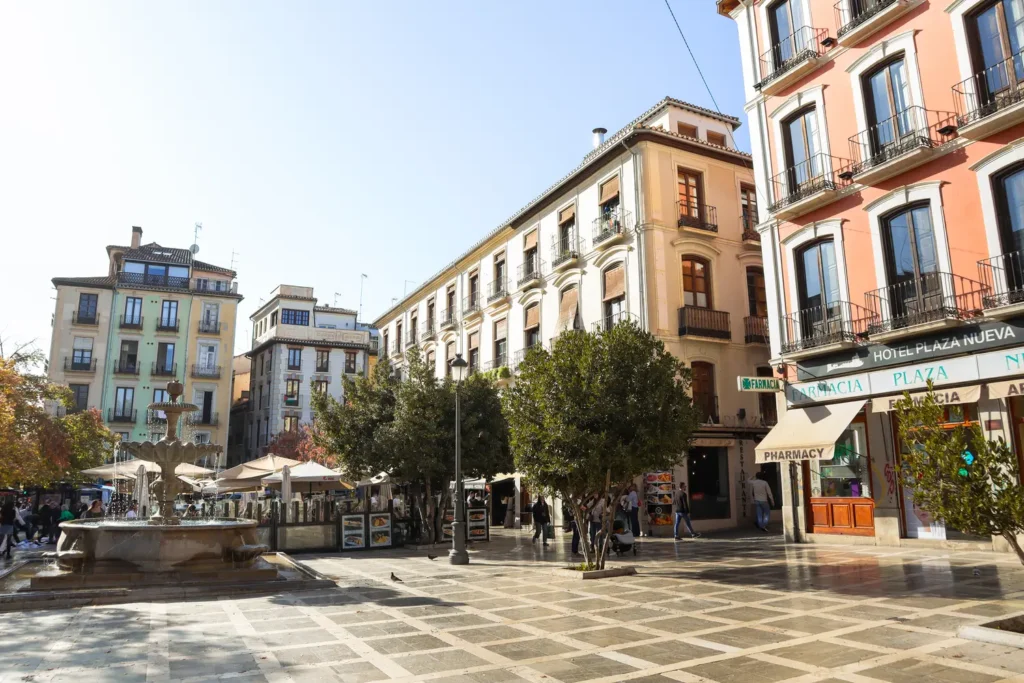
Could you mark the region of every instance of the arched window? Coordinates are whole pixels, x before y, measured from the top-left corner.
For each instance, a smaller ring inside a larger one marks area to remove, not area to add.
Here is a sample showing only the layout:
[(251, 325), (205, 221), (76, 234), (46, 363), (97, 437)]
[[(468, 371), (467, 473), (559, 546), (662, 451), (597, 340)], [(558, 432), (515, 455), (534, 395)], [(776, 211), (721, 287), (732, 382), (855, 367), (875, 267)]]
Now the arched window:
[[(858, 139), (861, 155), (860, 161), (870, 161), (901, 141), (921, 126), (928, 126), (926, 121), (919, 122), (912, 121), (910, 86), (903, 54), (889, 60), (863, 76), (863, 88), (869, 129), (865, 139)], [(880, 162), (888, 159), (882, 158)]]
[(990, 261), (997, 268), (1002, 268), (1006, 283), (997, 280), (990, 275), (988, 279), (996, 285), (997, 292), (1004, 288), (1009, 294), (1008, 302), (1015, 302), (1021, 300), (1021, 293), (1024, 289), (1024, 164), (1017, 164), (995, 175), (992, 182), (995, 200), (1000, 241), (1002, 255)]
[(695, 256), (687, 255), (682, 257), (682, 269), (684, 297), (684, 305), (705, 308), (711, 308), (710, 265), (707, 260)]
[(624, 266), (621, 261), (606, 268), (603, 272), (603, 303), (604, 315), (602, 323), (602, 327), (606, 330), (619, 323), (624, 318), (625, 310), (625, 293)]

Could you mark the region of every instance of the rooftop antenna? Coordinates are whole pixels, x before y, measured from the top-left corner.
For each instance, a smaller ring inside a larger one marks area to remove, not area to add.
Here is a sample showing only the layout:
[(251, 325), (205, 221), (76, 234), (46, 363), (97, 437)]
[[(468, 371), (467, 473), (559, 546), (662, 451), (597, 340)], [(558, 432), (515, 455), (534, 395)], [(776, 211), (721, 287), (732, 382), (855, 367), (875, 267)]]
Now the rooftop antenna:
[(338, 298), (341, 294), (342, 293), (335, 292), (334, 294), (334, 298), (333, 307), (336, 308), (338, 307)]
[(240, 256), (240, 253), (237, 252), (233, 250), (232, 249), (231, 262), (230, 268), (233, 272), (235, 269), (235, 264), (237, 260), (237, 256)]
[(365, 273), (361, 274), (360, 289), (359, 308), (358, 315), (358, 319), (362, 319), (362, 313), (363, 291), (363, 285), (365, 281), (368, 277)]
[(202, 229), (202, 225), (200, 222), (196, 222), (194, 228), (194, 242), (189, 249), (193, 256), (199, 252), (198, 237), (198, 232)]

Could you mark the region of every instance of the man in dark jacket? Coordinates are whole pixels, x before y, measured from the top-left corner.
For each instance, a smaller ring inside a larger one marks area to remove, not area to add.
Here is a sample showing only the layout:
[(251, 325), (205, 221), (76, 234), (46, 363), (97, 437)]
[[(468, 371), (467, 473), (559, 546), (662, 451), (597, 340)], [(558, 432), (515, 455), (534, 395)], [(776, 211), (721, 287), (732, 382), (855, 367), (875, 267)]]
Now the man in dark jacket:
[(674, 537), (676, 541), (681, 540), (680, 531), (680, 523), (684, 521), (691, 538), (699, 537), (700, 534), (694, 532), (691, 524), (687, 490), (685, 482), (679, 482), (679, 491), (676, 498), (676, 506), (674, 532)]
[(549, 509), (542, 495), (539, 493), (537, 499), (533, 506), (532, 511), (535, 527), (535, 531), (532, 541), (536, 542), (538, 538), (543, 534), (543, 542), (546, 547), (548, 544), (546, 526), (550, 521)]
[(49, 542), (52, 536), (53, 510), (45, 500), (39, 508), (37, 515), (37, 522), (40, 533), (39, 542)]

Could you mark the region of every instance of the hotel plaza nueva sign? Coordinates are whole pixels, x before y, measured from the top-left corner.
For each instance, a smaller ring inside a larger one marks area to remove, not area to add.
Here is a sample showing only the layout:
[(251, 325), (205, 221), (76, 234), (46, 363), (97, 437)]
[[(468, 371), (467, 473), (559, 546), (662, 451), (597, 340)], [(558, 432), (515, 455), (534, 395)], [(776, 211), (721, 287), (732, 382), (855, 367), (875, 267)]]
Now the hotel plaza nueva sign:
[(912, 365), (896, 367), (826, 379), (789, 384), (786, 388), (787, 402), (791, 407), (896, 393), (921, 391), (925, 389), (929, 380), (937, 387), (1024, 374), (1024, 347), (1013, 347), (1008, 349), (938, 360)]

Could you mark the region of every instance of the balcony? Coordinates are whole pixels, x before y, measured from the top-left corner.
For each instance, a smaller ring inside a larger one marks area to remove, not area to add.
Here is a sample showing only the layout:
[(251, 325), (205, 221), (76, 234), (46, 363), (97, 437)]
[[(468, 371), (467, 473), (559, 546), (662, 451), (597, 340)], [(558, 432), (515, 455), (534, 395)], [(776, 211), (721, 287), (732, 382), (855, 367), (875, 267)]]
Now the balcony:
[(120, 359), (113, 366), (112, 373), (116, 375), (131, 375), (138, 376), (140, 372), (140, 364), (136, 361), (131, 361)]
[(217, 426), (219, 423), (218, 413), (212, 412), (204, 415), (202, 411), (197, 411), (188, 415), (186, 422), (191, 426)]
[(763, 95), (772, 95), (793, 84), (818, 67), (822, 62), (824, 47), (822, 43), (827, 37), (827, 30), (805, 26), (798, 29), (792, 34), (782, 39), (760, 56), (761, 73), (766, 75), (754, 87), (760, 90)]
[(806, 308), (784, 316), (781, 321), (784, 337), (780, 352), (788, 358), (794, 360), (850, 347), (865, 339), (869, 326), (876, 320), (876, 316), (866, 308), (844, 301), (837, 301), (826, 305)]
[(379, 352), (379, 338), (375, 337), (369, 337), (368, 342), (368, 353), (376, 356)]
[(122, 314), (119, 319), (119, 328), (123, 329), (142, 330), (144, 318), (140, 315), (124, 315)]
[(177, 318), (173, 320), (161, 318), (157, 321), (156, 331), (159, 333), (170, 333), (177, 334), (179, 331), (179, 322)]
[(692, 336), (727, 341), (731, 341), (731, 329), (729, 312), (694, 306), (686, 306), (679, 309), (679, 336)]
[(207, 278), (194, 278), (192, 282), (192, 287), (193, 291), (200, 292), (227, 294), (237, 294), (237, 281), (212, 280)]
[(112, 423), (135, 423), (137, 416), (137, 410), (127, 410), (115, 411), (115, 409), (108, 409), (107, 416), (107, 422)]
[(836, 200), (841, 190), (848, 186), (852, 177), (852, 163), (847, 160), (819, 153), (811, 156), (802, 162), (785, 170), (771, 179), (774, 201), (767, 209), (775, 218), (781, 220), (791, 219), (828, 204)]
[(70, 372), (93, 373), (96, 371), (96, 359), (81, 359), (76, 361), (73, 357), (65, 357), (63, 360), (63, 368), (65, 372)]
[(950, 112), (933, 111), (917, 106), (913, 106), (849, 138), (852, 161), (852, 178), (859, 183), (872, 184), (880, 182), (921, 165), (933, 158), (936, 148), (953, 139), (957, 130), (956, 115)]
[(219, 366), (200, 364), (195, 364), (191, 366), (191, 377), (198, 379), (220, 379), (221, 375), (221, 367)]
[(843, 47), (851, 47), (859, 43), (907, 12), (919, 4), (921, 0), (839, 0), (834, 6), (836, 19), (838, 44)]
[(151, 369), (151, 376), (156, 377), (175, 377), (177, 374), (177, 363), (153, 362)]
[(89, 326), (96, 326), (98, 323), (98, 315), (94, 312), (90, 314), (88, 313), (83, 314), (79, 311), (73, 311), (72, 316), (72, 325)]
[(150, 409), (146, 411), (146, 421), (147, 425), (164, 424), (166, 423), (166, 412), (159, 410), (154, 410)]
[(137, 273), (119, 272), (117, 275), (117, 284), (126, 287), (139, 287), (143, 288), (156, 287), (164, 289), (188, 290), (190, 287), (190, 281), (188, 277), (182, 277)]
[(939, 328), (957, 325), (964, 320), (982, 315), (985, 301), (989, 291), (983, 283), (954, 274), (935, 271), (866, 293), (866, 303), (874, 318), (868, 330), (872, 340), (877, 342), (911, 333), (916, 334)]
[(694, 230), (700, 233), (718, 233), (717, 208), (709, 205), (677, 201), (677, 226), (687, 231)]
[(981, 139), (1024, 121), (1024, 52), (1020, 52), (952, 87), (960, 137), (974, 140)]
[(542, 273), (544, 262), (535, 258), (517, 267), (517, 287), (521, 289), (531, 288), (540, 284), (543, 279)]
[(739, 218), (741, 229), (741, 237), (744, 247), (760, 250), (761, 238), (760, 233), (756, 231), (757, 219), (756, 214), (745, 212)]
[(487, 303), (488, 307), (496, 307), (506, 302), (510, 297), (508, 282), (504, 279), (491, 281), (488, 286), (487, 299)]
[(344, 373), (348, 375), (353, 375), (357, 373), (357, 367), (355, 363), (346, 362), (344, 369)]
[(210, 321), (200, 320), (198, 323), (198, 331), (200, 334), (211, 335), (219, 335), (223, 330), (223, 323), (215, 321)]
[(301, 398), (299, 394), (290, 395), (285, 393), (283, 396), (283, 406), (288, 407), (299, 407), (301, 404)]
[(435, 339), (436, 335), (434, 324), (433, 320), (428, 319), (421, 324), (421, 340), (425, 342), (430, 341)]
[(609, 331), (617, 325), (626, 322), (631, 322), (639, 327), (639, 318), (633, 313), (623, 311), (606, 317), (592, 324), (592, 331), (595, 333), (605, 332)]
[(439, 328), (441, 332), (449, 329), (454, 329), (456, 326), (457, 320), (455, 311), (451, 309), (446, 309), (441, 311), (439, 322)]
[(978, 265), (980, 280), (987, 290), (983, 303), (986, 315), (996, 317), (1015, 315), (1024, 310), (1024, 252), (1014, 251), (979, 261)]
[(602, 249), (620, 242), (632, 228), (632, 214), (618, 206), (613, 210), (602, 215), (593, 221), (593, 232), (592, 243), (595, 249)]
[(512, 364), (511, 369), (515, 370), (525, 359), (529, 352), (534, 348), (542, 348), (539, 343), (532, 346), (517, 350), (512, 357)]
[(701, 424), (721, 424), (718, 406), (718, 398), (716, 395), (704, 394), (693, 394), (692, 399), (693, 405)]
[(769, 330), (767, 317), (755, 316), (747, 316), (743, 318), (744, 324), (744, 340), (746, 344), (769, 344)]
[(463, 318), (467, 321), (474, 320), (482, 315), (481, 302), (481, 298), (479, 292), (472, 292), (471, 294), (463, 298), (462, 307)]
[(570, 230), (568, 235), (560, 236), (555, 236), (552, 241), (551, 254), (551, 265), (553, 270), (559, 270), (576, 265), (580, 257), (581, 245), (575, 230)]
[(410, 334), (408, 339), (405, 343), (405, 348), (407, 349), (417, 345), (418, 342), (416, 334), (416, 325), (414, 324), (410, 326)]

